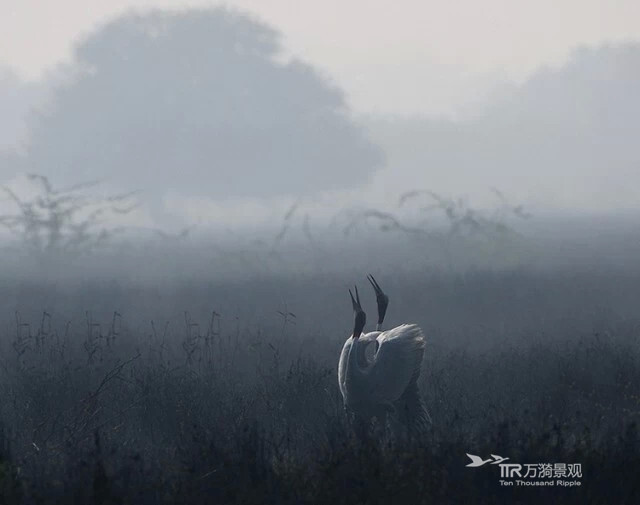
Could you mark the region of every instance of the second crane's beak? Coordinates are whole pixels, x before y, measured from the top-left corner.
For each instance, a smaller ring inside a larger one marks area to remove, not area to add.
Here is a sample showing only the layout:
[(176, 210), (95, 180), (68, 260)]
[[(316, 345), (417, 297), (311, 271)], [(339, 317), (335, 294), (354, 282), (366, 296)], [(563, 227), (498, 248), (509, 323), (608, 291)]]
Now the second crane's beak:
[(375, 292), (378, 309), (378, 325), (381, 325), (383, 323), (386, 313), (389, 301), (388, 296), (384, 293), (375, 279), (370, 273), (367, 278), (371, 284)]
[(362, 333), (366, 322), (366, 313), (362, 309), (359, 298), (358, 288), (354, 286), (356, 295), (355, 299), (350, 289), (349, 292), (351, 299), (354, 312), (354, 323), (353, 338), (355, 339), (359, 338)]

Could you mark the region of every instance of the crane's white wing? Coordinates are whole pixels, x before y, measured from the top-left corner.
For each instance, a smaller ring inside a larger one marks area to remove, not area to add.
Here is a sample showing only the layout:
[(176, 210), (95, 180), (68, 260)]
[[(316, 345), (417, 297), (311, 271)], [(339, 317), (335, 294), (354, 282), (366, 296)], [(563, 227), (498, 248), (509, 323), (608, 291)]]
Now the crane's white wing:
[(367, 373), (370, 393), (379, 403), (391, 403), (397, 401), (403, 394), (411, 382), (419, 376), (425, 345), (425, 338), (421, 329), (416, 324), (405, 324), (388, 331), (382, 332), (377, 338), (379, 348), (374, 361)]

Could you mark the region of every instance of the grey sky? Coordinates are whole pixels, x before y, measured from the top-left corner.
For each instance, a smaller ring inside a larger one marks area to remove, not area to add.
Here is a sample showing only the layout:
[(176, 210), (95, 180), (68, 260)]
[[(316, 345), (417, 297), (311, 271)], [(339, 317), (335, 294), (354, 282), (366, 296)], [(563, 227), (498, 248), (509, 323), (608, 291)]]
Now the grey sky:
[[(535, 1), (499, 0), (440, 2), (413, 0), (390, 2), (383, 0), (325, 0), (321, 2), (285, 0), (231, 0), (226, 5), (251, 11), (283, 32), (285, 44), (291, 52), (320, 68), (346, 90), (350, 105), (358, 112), (452, 114), (472, 107), (503, 80), (521, 81), (540, 65), (562, 63), (570, 50), (578, 45), (640, 40), (640, 3), (636, 0), (539, 0)], [(74, 40), (93, 29), (95, 25), (127, 9), (153, 7), (174, 8), (220, 4), (216, 2), (169, 0), (62, 0), (55, 2), (2, 0), (0, 23), (0, 62), (15, 67), (24, 77), (35, 78), (46, 69), (67, 58)]]

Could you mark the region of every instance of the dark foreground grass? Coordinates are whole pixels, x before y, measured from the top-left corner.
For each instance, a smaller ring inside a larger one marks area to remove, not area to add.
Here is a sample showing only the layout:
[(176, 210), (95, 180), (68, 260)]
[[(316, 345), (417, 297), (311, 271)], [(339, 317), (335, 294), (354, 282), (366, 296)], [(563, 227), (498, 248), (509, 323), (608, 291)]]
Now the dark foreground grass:
[[(290, 504), (419, 503), (640, 503), (640, 438), (637, 430), (640, 413), (640, 351), (632, 328), (553, 343), (549, 341), (520, 345), (497, 344), (485, 351), (429, 344), (421, 386), (435, 423), (429, 433), (407, 445), (372, 436), (364, 440), (353, 438), (343, 411), (334, 373), (340, 340), (299, 346), (312, 337), (297, 334), (294, 326), (266, 329), (218, 331), (215, 321), (203, 330), (187, 321), (181, 338), (171, 338), (154, 325), (147, 335), (132, 335), (121, 329), (118, 315), (108, 324), (76, 335), (50, 324), (45, 314), (37, 329), (15, 327), (5, 337), (0, 372), (0, 502), (4, 504), (165, 504), (265, 503)], [(581, 463), (580, 486), (566, 488), (501, 487), (498, 466), (467, 468), (467, 454), (506, 456), (514, 463)]]

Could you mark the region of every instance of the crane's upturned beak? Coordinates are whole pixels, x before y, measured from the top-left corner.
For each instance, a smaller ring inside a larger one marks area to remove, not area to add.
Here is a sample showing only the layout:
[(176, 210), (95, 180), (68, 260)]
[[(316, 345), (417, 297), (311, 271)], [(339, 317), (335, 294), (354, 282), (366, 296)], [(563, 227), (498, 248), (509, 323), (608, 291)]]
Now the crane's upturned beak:
[(367, 277), (375, 292), (378, 309), (378, 325), (381, 325), (383, 323), (386, 312), (388, 306), (389, 300), (388, 296), (384, 293), (375, 279), (370, 273)]
[(354, 312), (354, 323), (353, 338), (356, 339), (360, 337), (364, 328), (366, 321), (366, 314), (363, 310), (360, 303), (357, 287), (354, 286), (356, 295), (355, 299), (350, 289), (349, 292), (351, 299)]

